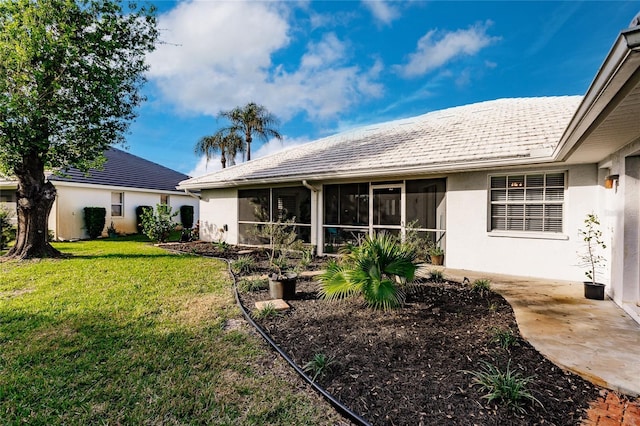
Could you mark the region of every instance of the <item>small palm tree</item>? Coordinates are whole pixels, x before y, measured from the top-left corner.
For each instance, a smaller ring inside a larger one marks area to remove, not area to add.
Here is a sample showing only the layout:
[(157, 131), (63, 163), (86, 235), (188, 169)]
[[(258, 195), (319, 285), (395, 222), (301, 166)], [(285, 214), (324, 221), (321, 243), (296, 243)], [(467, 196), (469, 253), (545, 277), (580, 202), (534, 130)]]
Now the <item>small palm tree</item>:
[(247, 161), (251, 160), (251, 145), (254, 134), (266, 142), (271, 137), (278, 139), (282, 139), (281, 134), (274, 128), (279, 125), (279, 120), (263, 106), (252, 102), (243, 107), (237, 107), (229, 111), (223, 111), (219, 113), (218, 117), (227, 119), (232, 123), (229, 127), (225, 129), (233, 133), (240, 132), (244, 137), (246, 144)]
[(356, 247), (340, 262), (333, 261), (329, 263), (327, 270), (320, 278), (320, 296), (325, 299), (332, 300), (343, 299), (361, 294), (369, 306), (373, 308), (386, 310), (401, 306), (406, 298), (405, 287), (413, 281), (417, 267), (415, 250), (406, 245), (399, 243), (395, 237), (382, 233), (374, 237), (367, 237), (361, 245)]
[(195, 146), (195, 153), (198, 155), (205, 155), (208, 162), (213, 155), (219, 152), (221, 156), (222, 169), (226, 168), (227, 160), (231, 165), (235, 165), (235, 158), (238, 152), (242, 152), (244, 149), (243, 139), (237, 133), (223, 129), (218, 131), (213, 135), (202, 137)]

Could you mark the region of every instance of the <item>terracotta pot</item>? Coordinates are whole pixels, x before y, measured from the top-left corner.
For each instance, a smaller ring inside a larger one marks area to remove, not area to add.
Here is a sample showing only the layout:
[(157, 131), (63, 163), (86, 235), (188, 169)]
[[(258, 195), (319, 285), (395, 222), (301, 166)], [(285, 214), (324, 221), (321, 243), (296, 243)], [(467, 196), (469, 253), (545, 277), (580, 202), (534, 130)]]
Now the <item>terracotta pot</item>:
[(275, 274), (269, 277), (269, 292), (271, 299), (279, 299), (290, 300), (295, 298), (297, 278), (297, 274), (293, 273), (283, 275), (282, 277)]
[(604, 300), (604, 295), (605, 285), (600, 283), (584, 282), (584, 292), (585, 298), (595, 300)]
[(434, 265), (443, 265), (444, 255), (431, 255), (430, 257), (431, 259), (431, 263)]

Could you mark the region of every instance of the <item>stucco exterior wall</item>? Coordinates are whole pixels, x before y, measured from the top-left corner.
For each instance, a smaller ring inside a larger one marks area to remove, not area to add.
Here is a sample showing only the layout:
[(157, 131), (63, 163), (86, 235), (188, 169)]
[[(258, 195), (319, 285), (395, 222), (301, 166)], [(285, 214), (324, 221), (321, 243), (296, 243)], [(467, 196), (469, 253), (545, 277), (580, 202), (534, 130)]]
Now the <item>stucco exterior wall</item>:
[[(88, 238), (84, 226), (84, 207), (103, 207), (107, 210), (105, 231), (112, 221), (118, 233), (137, 233), (135, 209), (141, 205), (151, 206), (155, 207), (160, 201), (161, 192), (138, 191), (125, 188), (111, 188), (61, 185), (57, 184), (58, 195), (49, 218), (49, 228), (53, 230), (56, 238), (66, 240)], [(199, 219), (199, 203), (197, 199), (190, 196), (176, 193), (161, 193), (169, 196), (169, 203), (175, 212), (183, 205), (190, 205), (194, 207), (194, 222)], [(111, 217), (111, 192), (124, 192), (123, 216), (117, 217)], [(179, 215), (173, 219), (177, 222), (181, 221)]]
[(601, 164), (603, 175), (618, 175), (619, 179), (612, 189), (606, 191), (605, 204), (606, 208), (605, 213), (607, 227), (610, 232), (610, 245), (611, 249), (610, 260), (610, 285), (607, 289), (607, 294), (619, 305), (637, 321), (640, 322), (640, 139), (615, 153)]
[(230, 244), (238, 244), (238, 210), (237, 189), (218, 189), (216, 190), (204, 190), (201, 192), (200, 213), (200, 239), (207, 241), (225, 241)]
[(445, 259), (447, 267), (479, 271), (556, 279), (583, 281), (584, 271), (579, 265), (577, 254), (582, 248), (582, 242), (578, 236), (578, 229), (582, 227), (585, 215), (590, 212), (599, 213), (600, 207), (598, 200), (600, 190), (597, 185), (597, 165), (582, 165), (563, 168), (545, 168), (526, 170), (501, 170), (500, 173), (528, 173), (567, 170), (564, 210), (564, 231), (562, 235), (549, 236), (542, 234), (535, 235), (515, 232), (497, 234), (489, 232), (488, 218), (489, 212), (489, 204), (488, 185), (490, 173), (484, 172), (454, 174), (448, 178), (447, 191), (447, 248)]

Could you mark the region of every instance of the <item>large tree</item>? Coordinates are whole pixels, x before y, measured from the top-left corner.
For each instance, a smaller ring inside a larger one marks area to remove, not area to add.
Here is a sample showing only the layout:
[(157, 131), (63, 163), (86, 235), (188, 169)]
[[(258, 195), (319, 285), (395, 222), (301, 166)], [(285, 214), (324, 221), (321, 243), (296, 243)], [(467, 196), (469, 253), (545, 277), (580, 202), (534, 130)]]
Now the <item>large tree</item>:
[(47, 220), (57, 193), (55, 187), (45, 179), (45, 170), (65, 170), (73, 166), (84, 171), (104, 163), (103, 153), (110, 145), (124, 142), (124, 134), (135, 115), (135, 109), (143, 99), (140, 89), (145, 80), (143, 73), (148, 67), (145, 62), (146, 53), (154, 49), (157, 37), (156, 20), (153, 7), (138, 7), (132, 2), (126, 11), (119, 2), (112, 0), (1, 0), (0, 5), (0, 171), (16, 177), (18, 182), (17, 195), (18, 232), (15, 245), (6, 256), (16, 258), (49, 257), (60, 255), (47, 241)]
[(197, 143), (195, 147), (195, 153), (198, 155), (205, 155), (208, 162), (216, 153), (220, 153), (222, 168), (226, 168), (227, 160), (231, 166), (235, 164), (235, 158), (238, 152), (244, 152), (244, 140), (236, 132), (223, 129), (216, 132), (215, 134), (202, 137)]
[(244, 137), (246, 144), (247, 161), (251, 160), (251, 145), (254, 135), (265, 141), (271, 138), (283, 139), (276, 127), (280, 124), (278, 118), (268, 111), (264, 106), (252, 102), (242, 107), (237, 107), (229, 111), (223, 111), (219, 113), (219, 117), (228, 119), (232, 125), (224, 129), (228, 130), (240, 132)]

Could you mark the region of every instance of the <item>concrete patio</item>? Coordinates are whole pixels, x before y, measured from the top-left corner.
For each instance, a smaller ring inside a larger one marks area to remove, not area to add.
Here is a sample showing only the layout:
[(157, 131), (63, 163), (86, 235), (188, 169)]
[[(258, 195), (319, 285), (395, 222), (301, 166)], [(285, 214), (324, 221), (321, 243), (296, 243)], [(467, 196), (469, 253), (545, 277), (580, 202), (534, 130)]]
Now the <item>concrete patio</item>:
[[(640, 325), (610, 300), (598, 301), (585, 299), (581, 282), (556, 281), (491, 274), (445, 268), (440, 267), (444, 274), (445, 278), (462, 282), (465, 276), (472, 281), (478, 278), (487, 278), (491, 280), (492, 289), (501, 294), (513, 307), (521, 334), (542, 354), (563, 369), (571, 371), (600, 386), (632, 396), (640, 396)], [(419, 270), (423, 274), (436, 267), (425, 265)]]

